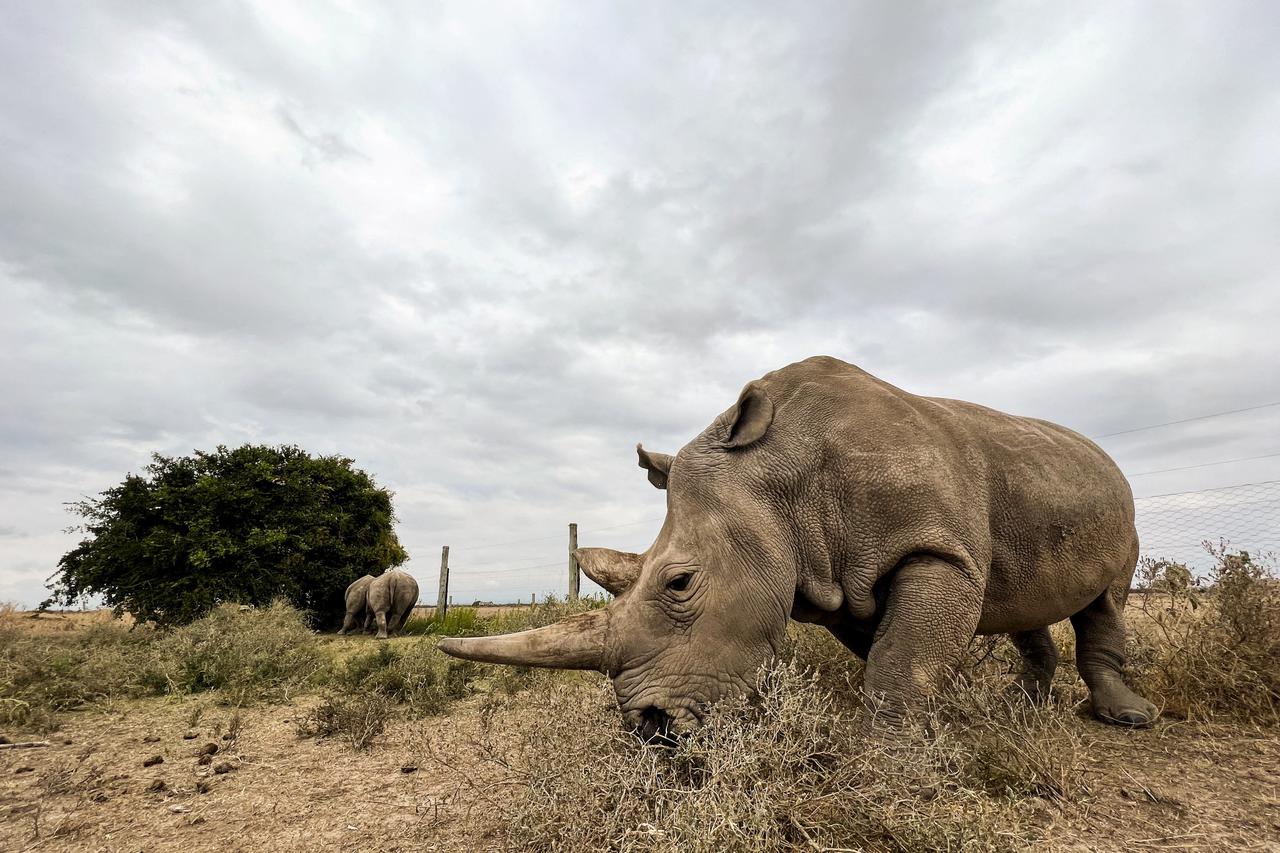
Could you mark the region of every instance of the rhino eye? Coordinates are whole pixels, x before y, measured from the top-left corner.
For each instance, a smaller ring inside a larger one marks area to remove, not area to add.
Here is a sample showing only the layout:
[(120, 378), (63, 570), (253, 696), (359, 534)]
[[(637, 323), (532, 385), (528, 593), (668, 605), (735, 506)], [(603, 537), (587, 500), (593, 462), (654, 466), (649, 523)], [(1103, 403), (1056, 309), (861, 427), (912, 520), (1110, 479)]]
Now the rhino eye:
[(692, 573), (682, 573), (672, 578), (667, 582), (666, 587), (669, 591), (682, 592), (688, 588), (692, 578)]

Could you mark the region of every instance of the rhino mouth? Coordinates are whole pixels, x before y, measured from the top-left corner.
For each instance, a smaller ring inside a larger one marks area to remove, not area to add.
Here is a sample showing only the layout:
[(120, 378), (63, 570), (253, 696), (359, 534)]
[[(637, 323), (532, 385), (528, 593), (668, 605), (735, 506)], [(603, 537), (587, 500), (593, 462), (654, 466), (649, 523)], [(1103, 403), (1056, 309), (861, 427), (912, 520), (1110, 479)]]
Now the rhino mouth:
[(696, 707), (686, 707), (662, 708), (656, 705), (650, 705), (642, 708), (624, 711), (623, 716), (624, 726), (645, 743), (662, 746), (673, 746), (681, 738), (702, 723), (705, 715), (703, 709)]

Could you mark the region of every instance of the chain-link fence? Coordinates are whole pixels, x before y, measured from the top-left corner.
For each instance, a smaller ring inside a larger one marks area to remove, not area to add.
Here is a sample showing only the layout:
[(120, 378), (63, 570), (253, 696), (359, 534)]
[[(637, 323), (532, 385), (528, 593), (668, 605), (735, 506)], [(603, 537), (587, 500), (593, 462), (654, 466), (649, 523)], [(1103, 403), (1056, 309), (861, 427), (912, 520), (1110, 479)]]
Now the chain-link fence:
[(1136, 521), (1143, 556), (1175, 560), (1201, 572), (1214, 562), (1201, 544), (1205, 540), (1213, 542), (1226, 541), (1231, 551), (1245, 550), (1253, 554), (1280, 553), (1280, 480), (1196, 491), (1158, 495), (1135, 499)]

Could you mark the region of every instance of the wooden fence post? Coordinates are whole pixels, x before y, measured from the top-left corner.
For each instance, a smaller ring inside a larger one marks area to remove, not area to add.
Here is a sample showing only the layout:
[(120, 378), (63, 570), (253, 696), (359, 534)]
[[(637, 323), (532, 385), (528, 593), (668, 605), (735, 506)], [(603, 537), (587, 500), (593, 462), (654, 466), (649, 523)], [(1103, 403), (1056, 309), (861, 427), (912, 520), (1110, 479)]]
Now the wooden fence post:
[(580, 567), (575, 552), (578, 546), (578, 527), (576, 523), (569, 523), (569, 601), (577, 601), (579, 597), (580, 575)]
[(448, 605), (448, 582), (449, 568), (448, 564), (449, 546), (445, 545), (442, 549), (441, 563), (440, 568), (438, 597), (436, 611), (436, 615), (439, 620), (443, 620), (446, 614)]

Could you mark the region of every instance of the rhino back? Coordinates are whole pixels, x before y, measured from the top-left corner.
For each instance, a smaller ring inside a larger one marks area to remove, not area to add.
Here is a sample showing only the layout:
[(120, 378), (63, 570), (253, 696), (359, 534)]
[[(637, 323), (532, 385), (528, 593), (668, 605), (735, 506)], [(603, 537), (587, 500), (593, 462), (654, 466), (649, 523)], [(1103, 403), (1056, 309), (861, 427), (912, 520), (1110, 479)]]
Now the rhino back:
[(773, 455), (790, 461), (780, 467), (794, 471), (784, 489), (802, 496), (793, 529), (802, 538), (822, 529), (827, 543), (820, 547), (798, 541), (796, 551), (819, 565), (800, 567), (802, 585), (807, 573), (840, 586), (851, 611), (870, 606), (873, 585), (911, 553), (930, 552), (947, 558), (965, 570), (984, 591), (985, 607), (979, 631), (1000, 632), (1037, 627), (1073, 614), (1132, 568), (1137, 548), (1131, 491), (1119, 469), (1099, 447), (1075, 432), (1049, 422), (1010, 415), (972, 403), (910, 394), (844, 362), (823, 357), (792, 365), (762, 378), (776, 410), (768, 441)]

